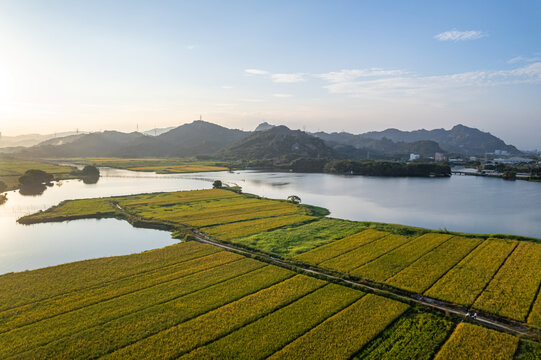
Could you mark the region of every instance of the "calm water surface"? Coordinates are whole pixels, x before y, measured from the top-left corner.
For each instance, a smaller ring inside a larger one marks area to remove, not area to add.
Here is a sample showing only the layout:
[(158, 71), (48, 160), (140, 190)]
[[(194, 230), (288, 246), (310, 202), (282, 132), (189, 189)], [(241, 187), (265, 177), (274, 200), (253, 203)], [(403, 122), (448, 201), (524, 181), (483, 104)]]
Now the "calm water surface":
[(273, 173), (251, 171), (161, 175), (102, 168), (102, 177), (97, 184), (89, 185), (76, 180), (64, 181), (46, 190), (43, 195), (34, 197), (22, 196), (16, 192), (8, 193), (8, 202), (0, 207), (0, 273), (43, 267), (78, 260), (106, 256), (128, 254), (165, 246), (174, 243), (168, 232), (134, 228), (125, 222), (112, 219), (90, 220), (23, 226), (14, 222), (18, 217), (47, 208), (63, 200), (154, 192), (211, 188), (212, 181), (219, 179), (226, 183), (240, 185), (244, 191), (267, 197), (284, 199), (293, 194), (300, 196), (303, 202), (328, 208), (332, 216), (347, 219), (385, 222), (476, 233), (501, 233), (516, 234), (541, 238), (541, 184), (521, 181), (510, 182), (496, 179), (468, 176), (457, 176), (441, 179), (407, 178), (387, 178), (314, 174)]

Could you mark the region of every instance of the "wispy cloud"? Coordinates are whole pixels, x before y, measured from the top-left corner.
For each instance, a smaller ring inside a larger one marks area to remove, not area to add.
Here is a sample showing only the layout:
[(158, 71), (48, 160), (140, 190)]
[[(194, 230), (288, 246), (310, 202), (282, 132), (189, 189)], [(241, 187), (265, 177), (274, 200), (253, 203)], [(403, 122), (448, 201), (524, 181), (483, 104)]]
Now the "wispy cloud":
[(289, 98), (293, 96), (292, 94), (282, 93), (277, 93), (272, 95), (275, 97), (280, 98)]
[(473, 30), (465, 31), (452, 30), (444, 32), (435, 35), (435, 39), (442, 41), (457, 41), (474, 40), (482, 38), (488, 36), (487, 34), (481, 31)]
[(187, 48), (185, 49), (190, 50), (194, 50), (196, 47), (196, 45), (191, 44), (185, 47)]
[(401, 75), (406, 73), (401, 70), (386, 70), (378, 68), (371, 68), (369, 69), (346, 69), (335, 72), (323, 73), (315, 76), (331, 82), (338, 82), (351, 81), (359, 78), (363, 78), (380, 76), (384, 76)]
[(268, 75), (269, 73), (268, 71), (257, 69), (245, 69), (244, 72), (250, 75)]
[(375, 78), (358, 78), (340, 81), (336, 81), (336, 79), (328, 80), (329, 84), (324, 86), (330, 93), (343, 94), (358, 97), (410, 96), (431, 95), (451, 90), (458, 89), (503, 85), (541, 82), (541, 61), (529, 65), (510, 70), (488, 71), (477, 71), (451, 74), (428, 76), (409, 75), (393, 76), (387, 76)]
[(520, 63), (529, 63), (539, 61), (541, 60), (541, 56), (527, 57), (521, 56), (517, 56), (513, 58), (512, 58), (507, 61), (507, 63), (511, 64)]
[(223, 89), (230, 90), (228, 89), (232, 89), (235, 87), (228, 85), (222, 85), (221, 88)]
[(274, 82), (281, 83), (294, 83), (301, 82), (305, 81), (305, 74), (301, 73), (285, 73), (281, 74), (272, 74), (271, 77)]

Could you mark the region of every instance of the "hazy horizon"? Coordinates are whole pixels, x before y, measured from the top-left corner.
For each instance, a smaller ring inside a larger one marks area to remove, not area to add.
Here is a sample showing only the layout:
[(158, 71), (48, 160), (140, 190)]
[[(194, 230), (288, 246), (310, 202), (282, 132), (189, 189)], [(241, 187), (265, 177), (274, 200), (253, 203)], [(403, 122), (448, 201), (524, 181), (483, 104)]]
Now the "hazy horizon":
[(522, 149), (541, 149), (541, 44), (540, 3), (535, 1), (516, 3), (475, 3), (460, 1), (447, 4), (419, 1), (404, 3), (343, 1), (336, 3), (312, 1), (260, 3), (240, 1), (222, 2), (132, 1), (128, 2), (10, 1), (0, 1), (0, 40), (4, 47), (0, 61), (0, 131), (5, 137), (33, 133), (49, 134), (54, 132), (114, 130), (128, 132), (181, 125), (199, 118), (227, 127), (252, 130), (263, 121), (313, 132), (317, 131), (358, 133), (395, 128), (406, 130), (445, 128), (460, 124), (486, 131)]

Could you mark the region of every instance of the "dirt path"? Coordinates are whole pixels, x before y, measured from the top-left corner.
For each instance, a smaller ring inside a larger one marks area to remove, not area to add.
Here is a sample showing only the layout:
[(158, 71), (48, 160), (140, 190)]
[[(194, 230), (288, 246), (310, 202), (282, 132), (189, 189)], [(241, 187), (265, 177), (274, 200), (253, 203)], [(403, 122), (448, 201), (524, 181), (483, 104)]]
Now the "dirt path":
[(195, 232), (197, 241), (205, 243), (222, 248), (226, 250), (250, 256), (256, 256), (271, 264), (299, 272), (304, 273), (311, 274), (330, 281), (349, 285), (375, 294), (409, 303), (415, 303), (419, 305), (453, 314), (471, 322), (476, 324), (494, 329), (537, 340), (541, 339), (541, 332), (530, 328), (527, 325), (503, 319), (498, 319), (494, 316), (488, 317), (478, 313), (476, 317), (469, 316), (475, 311), (451, 304), (447, 304), (438, 300), (420, 295), (406, 295), (377, 287), (357, 281), (343, 279), (321, 270), (316, 270), (292, 264), (277, 258), (231, 245), (227, 245), (219, 242), (198, 231)]

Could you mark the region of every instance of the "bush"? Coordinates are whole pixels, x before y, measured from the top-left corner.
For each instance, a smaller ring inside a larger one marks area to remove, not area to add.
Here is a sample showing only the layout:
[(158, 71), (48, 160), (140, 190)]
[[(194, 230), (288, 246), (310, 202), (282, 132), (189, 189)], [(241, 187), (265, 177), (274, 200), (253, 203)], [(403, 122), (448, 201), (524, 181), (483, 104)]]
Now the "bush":
[(32, 169), (26, 171), (24, 175), (19, 178), (19, 182), (21, 186), (34, 186), (50, 182), (54, 179), (53, 175), (47, 173), (41, 170)]
[(215, 180), (213, 183), (213, 188), (222, 188), (222, 185), (223, 187), (222, 181), (218, 180)]

